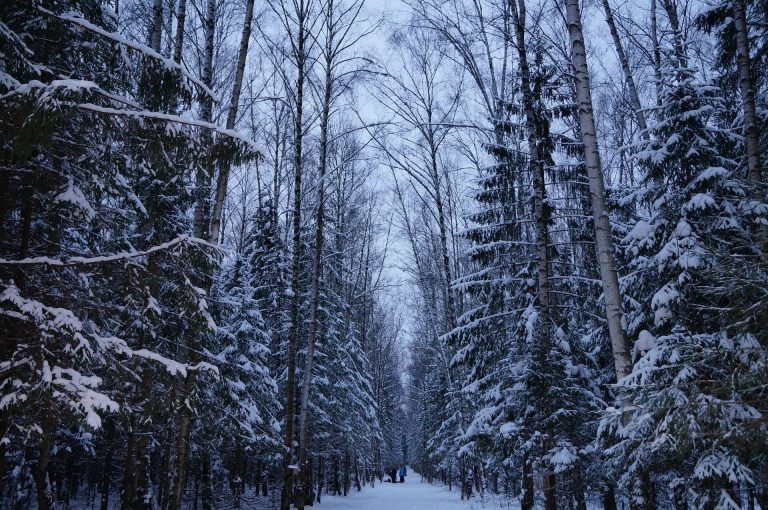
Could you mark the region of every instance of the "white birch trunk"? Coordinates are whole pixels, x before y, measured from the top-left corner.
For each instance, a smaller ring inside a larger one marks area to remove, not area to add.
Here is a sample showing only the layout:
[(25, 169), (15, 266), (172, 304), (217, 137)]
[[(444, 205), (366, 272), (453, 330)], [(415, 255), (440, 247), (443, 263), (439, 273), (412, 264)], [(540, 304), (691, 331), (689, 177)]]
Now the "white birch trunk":
[(656, 92), (656, 102), (657, 106), (662, 106), (662, 85), (661, 62), (661, 55), (658, 36), (657, 23), (657, 0), (651, 0), (650, 14), (651, 16), (650, 36), (653, 44), (653, 62)]
[(296, 372), (296, 362), (298, 341), (299, 303), (301, 299), (300, 291), (302, 266), (301, 261), (302, 256), (301, 241), (302, 230), (301, 221), (303, 154), (303, 104), (307, 62), (308, 58), (306, 46), (308, 37), (307, 28), (309, 0), (300, 0), (295, 4), (296, 10), (297, 28), (295, 54), (297, 65), (296, 90), (296, 106), (294, 122), (294, 163), (293, 240), (291, 287), (290, 325), (289, 329), (286, 392), (286, 410), (284, 444), (284, 468), (283, 487), (281, 497), (281, 510), (290, 510), (293, 497), (294, 456)]
[(752, 184), (757, 185), (762, 184), (762, 166), (759, 143), (759, 122), (756, 110), (755, 97), (755, 90), (751, 74), (750, 53), (745, 1), (741, 0), (732, 0), (735, 34), (737, 49), (737, 65), (743, 112), (743, 128), (747, 162), (748, 178)]
[(161, 48), (163, 17), (163, 0), (154, 0), (152, 10), (152, 23), (150, 28), (149, 41), (149, 46), (160, 54)]
[(589, 185), (599, 267), (603, 286), (606, 316), (617, 378), (619, 381), (630, 373), (631, 367), (628, 344), (623, 327), (622, 304), (609, 218), (606, 206), (606, 196), (593, 111), (588, 67), (579, 6), (579, 0), (566, 0), (566, 17), (571, 47), (572, 64), (574, 72), (579, 121), (584, 148), (584, 156)]
[(306, 471), (308, 467), (308, 415), (314, 357), (318, 331), (319, 321), (320, 282), (322, 275), (322, 260), (324, 240), (324, 222), (325, 182), (328, 154), (328, 135), (331, 103), (333, 94), (334, 38), (333, 16), (334, 0), (328, 0), (326, 10), (325, 81), (321, 116), (317, 218), (313, 262), (313, 274), (311, 286), (311, 320), (301, 392), (299, 419), (299, 464), (301, 473), (298, 479), (299, 486), (297, 492), (295, 505), (298, 510), (303, 510), (310, 484)]

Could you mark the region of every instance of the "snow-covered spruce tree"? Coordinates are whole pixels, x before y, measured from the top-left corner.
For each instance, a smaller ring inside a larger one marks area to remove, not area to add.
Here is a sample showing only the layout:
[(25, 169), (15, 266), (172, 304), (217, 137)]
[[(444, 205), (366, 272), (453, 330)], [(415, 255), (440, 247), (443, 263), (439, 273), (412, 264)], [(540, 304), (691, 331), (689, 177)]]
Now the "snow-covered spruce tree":
[(207, 388), (201, 396), (204, 407), (213, 409), (217, 418), (203, 421), (200, 428), (209, 429), (201, 433), (209, 438), (200, 448), (216, 449), (208, 455), (216, 454), (222, 460), (234, 506), (240, 508), (246, 488), (246, 476), (248, 468), (259, 462), (266, 466), (276, 462), (276, 456), (280, 451), (280, 427), (277, 416), (281, 406), (277, 398), (277, 385), (270, 372), (268, 364), (271, 356), (270, 346), (274, 344), (273, 335), (262, 315), (258, 289), (263, 283), (254, 263), (255, 254), (265, 247), (256, 243), (264, 234), (260, 229), (269, 225), (257, 225), (244, 243), (242, 253), (235, 253), (218, 275), (212, 293), (215, 303), (213, 312), (216, 322), (221, 325), (207, 350), (213, 355), (220, 367), (220, 383)]
[[(743, 137), (735, 155), (739, 168), (736, 174), (748, 182), (745, 190), (756, 202), (744, 206), (757, 212), (765, 205), (765, 154), (768, 147), (768, 133), (764, 128), (768, 123), (766, 104), (765, 72), (768, 67), (768, 48), (765, 37), (768, 17), (768, 6), (765, 2), (739, 1), (714, 1), (695, 19), (699, 27), (715, 35), (717, 40), (719, 74), (717, 82), (723, 89), (730, 122)], [(732, 326), (727, 329), (730, 335), (752, 333), (757, 340), (763, 353), (768, 345), (765, 326), (768, 307), (765, 290), (768, 278), (765, 256), (766, 227), (763, 221), (743, 226), (756, 234), (756, 240), (761, 249), (744, 250), (742, 245), (739, 256), (733, 256), (729, 250), (720, 250), (709, 270), (705, 273), (706, 291), (711, 293), (714, 305), (729, 316)], [(768, 461), (765, 450), (746, 452), (753, 461), (752, 476), (755, 484), (744, 492), (749, 506), (753, 505), (755, 497), (763, 508), (768, 507)], [(749, 399), (764, 416), (766, 411), (765, 396), (761, 389), (765, 378), (765, 370), (755, 370), (746, 375), (742, 385), (756, 390)]]
[[(380, 256), (373, 245), (374, 219), (372, 214), (375, 198), (364, 184), (370, 170), (359, 158), (361, 146), (356, 137), (345, 135), (329, 145), (328, 162), (330, 179), (326, 205), (327, 259), (322, 270), (323, 307), (317, 369), (321, 370), (317, 396), (327, 404), (316, 403), (318, 420), (311, 423), (327, 436), (327, 445), (319, 435), (313, 442), (318, 453), (315, 463), (326, 472), (317, 474), (318, 480), (329, 474), (328, 489), (345, 493), (354, 485), (359, 490), (361, 486), (381, 474), (376, 467), (377, 447), (382, 441), (376, 396), (374, 386), (381, 384), (381, 379), (392, 374), (376, 373), (369, 357), (379, 333), (375, 330), (377, 306), (374, 292), (377, 284), (375, 275), (380, 271)], [(319, 426), (323, 421), (327, 422), (321, 430)]]
[[(191, 179), (215, 157), (220, 140), (209, 135), (208, 129), (167, 122), (162, 115), (174, 115), (176, 109), (190, 109), (193, 91), (169, 73), (166, 63), (149, 60), (137, 70), (139, 79), (132, 93), (151, 113), (126, 134), (126, 145), (133, 153), (131, 163), (137, 175), (131, 186), (144, 211), (131, 231), (131, 242), (138, 247), (152, 246), (170, 238), (193, 235), (194, 223), (189, 212), (195, 203)], [(126, 307), (124, 328), (138, 348), (155, 350), (170, 357), (196, 365), (201, 359), (199, 355), (208, 335), (216, 332), (216, 325), (208, 309), (208, 297), (213, 269), (220, 263), (220, 254), (210, 249), (176, 260), (150, 255), (134, 267), (126, 288), (135, 294)], [(127, 428), (125, 465), (120, 504), (151, 506), (155, 495), (161, 504), (177, 509), (181, 502), (190, 446), (182, 423), (194, 396), (196, 371), (175, 372), (169, 380), (164, 373), (134, 367), (141, 380), (135, 387), (136, 399), (131, 402), (133, 412), (125, 416)], [(153, 456), (161, 456), (163, 468), (155, 477), (150, 469)], [(156, 40), (149, 39), (158, 54), (162, 50)], [(162, 442), (151, 441), (164, 431)]]
[[(57, 429), (64, 424), (75, 427), (74, 449), (79, 453), (87, 427), (99, 428), (102, 414), (116, 410), (118, 405), (97, 374), (118, 362), (121, 347), (111, 341), (103, 323), (95, 324), (103, 295), (97, 278), (90, 277), (96, 264), (64, 265), (58, 257), (91, 256), (127, 247), (120, 240), (101, 237), (98, 231), (125, 224), (135, 211), (127, 199), (131, 191), (122, 178), (124, 167), (119, 154), (112, 152), (119, 121), (77, 108), (78, 102), (106, 103), (109, 94), (121, 88), (119, 68), (110, 57), (114, 46), (104, 39), (78, 33), (76, 26), (60, 18), (58, 14), (78, 7), (107, 27), (114, 27), (114, 18), (96, 2), (54, 4), (41, 2), (4, 2), (0, 9), (0, 101), (2, 142), (0, 157), (0, 278), (0, 329), (5, 339), (0, 350), (0, 486), (9, 481), (20, 481), (12, 499), (24, 498), (27, 480), (33, 480), (39, 508), (51, 508), (53, 496), (47, 470), (55, 447)], [(115, 223), (100, 217), (114, 214)], [(23, 264), (41, 256), (37, 264)], [(16, 469), (15, 480), (6, 477)], [(102, 70), (114, 73), (103, 77)]]
[[(419, 89), (438, 92), (442, 79), (433, 72), (440, 60), (433, 58), (445, 51), (438, 47), (432, 56), (427, 44), (436, 43), (451, 51), (449, 58), (463, 68), (476, 93), (475, 97), (481, 109), (479, 125), (488, 127), (481, 135), (498, 157), (504, 150), (504, 125), (507, 116), (504, 107), (511, 74), (507, 72), (510, 52), (509, 13), (511, 3), (490, 1), (445, 3), (426, 1), (413, 5), (419, 24), (425, 26), (431, 35), (410, 37), (416, 41), (413, 78), (408, 79), (419, 95)], [(431, 213), (428, 217), (435, 217), (434, 240), (427, 239), (420, 255), (413, 253), (418, 262), (418, 284), (428, 321), (435, 321), (434, 327), (425, 331), (436, 338), (429, 338), (423, 346), (438, 362), (428, 364), (439, 371), (425, 376), (441, 385), (426, 395), (434, 403), (445, 397), (447, 406), (439, 406), (445, 418), (442, 430), (432, 440), (441, 447), (433, 451), (439, 461), (439, 476), (447, 475), (451, 482), (459, 484), (465, 497), (472, 488), (483, 489), (480, 481), (481, 463), (470, 448), (462, 451), (463, 460), (458, 457), (461, 441), (473, 413), (473, 403), (467, 401), (469, 396), (461, 393), (465, 366), (451, 368), (450, 362), (457, 348), (456, 344), (435, 344), (457, 324), (457, 316), (462, 315), (459, 296), (462, 289), (452, 289), (447, 279), (457, 274), (433, 248), (449, 245), (438, 241), (442, 222), (452, 219), (448, 207), (443, 208), (444, 215)], [(435, 114), (434, 118), (449, 118), (452, 114), (448, 97), (431, 100), (427, 92), (423, 107), (418, 107), (418, 116)], [(449, 131), (431, 124), (424, 132), (432, 139), (434, 148), (440, 147), (440, 137)], [(438, 154), (440, 166), (437, 173), (446, 187), (444, 154)], [(504, 189), (508, 197), (516, 197), (514, 183)], [(467, 29), (478, 37), (465, 37)], [(424, 74), (417, 72), (418, 66), (424, 67)], [(430, 194), (435, 185), (426, 186)], [(479, 159), (485, 164), (486, 157), (480, 155)], [(441, 322), (439, 314), (449, 319)], [(429, 166), (421, 165), (425, 173)], [(437, 202), (430, 198), (436, 210)], [(446, 237), (452, 244), (457, 240)], [(452, 259), (457, 264), (455, 253)]]
[[(174, 376), (181, 377), (206, 364), (186, 365), (170, 359), (190, 359), (171, 339), (183, 337), (191, 323), (212, 324), (206, 310), (205, 293), (194, 281), (198, 271), (216, 262), (206, 244), (188, 238), (189, 176), (215, 150), (218, 159), (243, 153), (226, 142), (230, 135), (214, 137), (215, 143), (202, 148), (200, 135), (212, 127), (173, 115), (178, 108), (189, 108), (195, 92), (207, 93), (199, 81), (151, 47), (116, 33), (116, 14), (98, 1), (37, 2), (4, 2), (0, 40), (3, 57), (0, 91), (3, 117), (3, 188), (0, 222), (2, 229), (2, 330), (13, 332), (2, 350), (2, 370), (6, 373), (0, 418), (3, 423), (2, 462), (10, 458), (19, 497), (27, 491), (29, 478), (36, 485), (38, 505), (42, 509), (77, 496), (77, 479), (60, 476), (78, 457), (99, 479), (102, 507), (109, 505), (111, 480), (120, 478), (112, 464), (112, 452), (123, 461), (122, 494), (127, 505), (150, 505), (155, 494), (162, 499), (169, 488), (155, 461), (149, 470), (150, 453), (159, 458), (159, 431), (166, 430), (165, 445), (174, 440), (172, 427), (162, 427), (172, 409), (161, 404)], [(105, 436), (91, 434), (102, 422), (102, 415), (119, 410), (121, 415), (109, 418)], [(0, 477), (5, 483), (8, 470), (3, 466)]]
[[(592, 376), (581, 340), (582, 330), (573, 320), (570, 308), (580, 308), (584, 304), (570, 297), (570, 277), (573, 271), (567, 225), (573, 212), (566, 207), (562, 212), (557, 208), (568, 196), (569, 186), (558, 187), (558, 180), (572, 172), (572, 167), (555, 165), (553, 155), (571, 156), (573, 141), (552, 129), (553, 122), (572, 112), (566, 82), (555, 72), (556, 66), (544, 61), (540, 36), (533, 39), (529, 56), (524, 39), (524, 11), (520, 8), (518, 46), (523, 49), (521, 64), (522, 92), (508, 108), (512, 116), (508, 129), (521, 138), (527, 137), (528, 144), (514, 153), (511, 168), (521, 196), (531, 195), (532, 200), (515, 204), (515, 220), (503, 223), (516, 225), (515, 237), (483, 244), (497, 251), (500, 247), (515, 254), (521, 264), (498, 282), (506, 287), (492, 316), (503, 327), (482, 325), (481, 318), (465, 314), (455, 332), (463, 346), (454, 359), (455, 363), (472, 363), (463, 391), (478, 395), (481, 403), (466, 434), (467, 446), (477, 445), (489, 464), (488, 469), (522, 481), (521, 503), (525, 509), (534, 506), (534, 478), (541, 478), (545, 506), (551, 508), (574, 497), (582, 505), (585, 500), (583, 481), (579, 475), (587, 461), (582, 452), (591, 440), (588, 412), (596, 402), (589, 380)], [(476, 243), (472, 250), (476, 262), (481, 269), (479, 283), (487, 285), (489, 273), (487, 267), (502, 267), (501, 263), (476, 257), (490, 252)], [(465, 277), (460, 283), (474, 296), (484, 289)], [(564, 228), (558, 236), (549, 236), (555, 218)], [(486, 234), (488, 229), (477, 228), (472, 231)], [(530, 223), (538, 225), (535, 232)]]
[(631, 494), (637, 505), (673, 504), (678, 508), (739, 508), (740, 489), (753, 487), (764, 454), (758, 454), (765, 432), (760, 401), (765, 402), (762, 388), (754, 384), (757, 374), (765, 374), (765, 356), (759, 333), (749, 325), (739, 324), (727, 304), (727, 297), (711, 291), (709, 278), (723, 253), (735, 258), (754, 254), (754, 222), (762, 219), (765, 208), (748, 199), (746, 182), (736, 170), (732, 147), (738, 147), (739, 136), (720, 122), (725, 114), (719, 88), (699, 80), (692, 69), (675, 68), (665, 71), (668, 81), (647, 140), (638, 144), (635, 156), (646, 172), (641, 184), (624, 198), (624, 204), (635, 206), (640, 215), (621, 244), (632, 263), (624, 284), (634, 306), (627, 315), (628, 333), (634, 340), (634, 369), (618, 388), (626, 404), (625, 412), (613, 411), (601, 423), (602, 434), (612, 436), (617, 442), (606, 452), (627, 483), (644, 480), (643, 491)]
[[(471, 220), (476, 225), (464, 233), (472, 245), (468, 254), (473, 263), (473, 271), (457, 279), (455, 286), (458, 291), (466, 294), (466, 310), (458, 319), (456, 328), (448, 335), (448, 341), (457, 351), (450, 363), (465, 369), (465, 380), (459, 381), (463, 393), (478, 405), (463, 439), (467, 445), (491, 456), (493, 462), (487, 462), (486, 470), (519, 480), (503, 462), (496, 441), (499, 437), (493, 423), (498, 416), (496, 412), (499, 397), (498, 389), (503, 376), (502, 361), (513, 356), (514, 321), (510, 319), (510, 309), (515, 308), (514, 297), (522, 283), (531, 277), (530, 273), (520, 276), (520, 268), (512, 262), (521, 245), (518, 227), (513, 220), (515, 212), (510, 192), (514, 185), (514, 168), (521, 168), (524, 164), (522, 160), (504, 147), (494, 147), (498, 162), (491, 166), (480, 182), (480, 188), (475, 197), (481, 210), (471, 216)], [(530, 268), (524, 263), (524, 270)]]
[[(96, 373), (115, 364), (125, 343), (109, 340), (110, 335), (92, 321), (102, 298), (99, 283), (88, 275), (96, 265), (77, 266), (60, 263), (59, 256), (82, 256), (92, 262), (91, 256), (123, 246), (97, 235), (100, 228), (110, 226), (97, 215), (119, 211), (130, 191), (121, 180), (122, 163), (112, 149), (117, 122), (77, 108), (78, 101), (104, 103), (104, 95), (119, 89), (120, 77), (110, 56), (112, 45), (100, 38), (92, 46), (81, 44), (93, 38), (78, 34), (76, 27), (59, 18), (59, 6), (41, 2), (5, 2), (0, 8), (3, 29), (0, 33), (0, 108), (4, 112), (0, 127), (2, 135), (0, 225), (2, 241), (0, 275), (0, 327), (6, 339), (0, 349), (2, 376), (0, 406), (0, 485), (10, 480), (6, 476), (16, 471), (14, 501), (23, 498), (32, 481), (39, 508), (50, 508), (54, 497), (48, 473), (56, 443), (57, 429), (65, 424), (75, 427), (73, 449), (80, 454), (88, 428), (99, 428), (102, 415), (119, 407)], [(114, 19), (96, 3), (85, 2), (81, 8), (107, 26), (114, 26)], [(37, 257), (50, 257), (41, 264), (24, 264)], [(99, 76), (102, 68), (115, 72), (112, 76)], [(63, 11), (76, 7), (73, 2), (60, 6)], [(84, 136), (80, 133), (86, 125), (94, 127)], [(74, 74), (82, 80), (66, 78)]]
[[(344, 494), (354, 485), (359, 491), (371, 475), (370, 469), (374, 460), (374, 444), (382, 440), (373, 393), (372, 376), (366, 355), (362, 348), (354, 323), (350, 322), (350, 313), (343, 306), (338, 308), (338, 314), (329, 313), (326, 322), (327, 326), (318, 353), (324, 355), (318, 361), (318, 368), (322, 368), (318, 386), (317, 401), (314, 412), (319, 419), (324, 415), (325, 420), (314, 420), (313, 425), (319, 432), (326, 430), (327, 446), (333, 446), (326, 452), (325, 461), (334, 456), (349, 463), (343, 485)], [(323, 445), (323, 436), (318, 434), (318, 444)]]
[(765, 159), (762, 155), (768, 141), (761, 127), (765, 125), (768, 116), (765, 112), (765, 96), (760, 97), (760, 91), (765, 85), (762, 76), (768, 65), (768, 47), (765, 42), (765, 22), (768, 18), (768, 7), (765, 3), (740, 0), (714, 1), (696, 19), (697, 24), (702, 28), (715, 34), (718, 40), (719, 64), (723, 71), (720, 80), (725, 90), (738, 89), (740, 101), (739, 107), (730, 109), (739, 111), (744, 145), (744, 162), (748, 178), (751, 182), (754, 196), (760, 196), (760, 188), (764, 183), (764, 171)]
[(241, 263), (250, 265), (250, 271), (253, 276), (255, 304), (264, 323), (264, 329), (270, 340), (268, 347), (270, 351), (269, 366), (273, 377), (278, 379), (285, 376), (280, 374), (286, 362), (285, 343), (287, 332), (286, 328), (287, 322), (285, 297), (288, 286), (287, 276), (290, 268), (290, 262), (283, 239), (284, 231), (278, 221), (277, 205), (272, 197), (266, 199), (253, 214), (248, 226), (246, 241), (247, 250)]

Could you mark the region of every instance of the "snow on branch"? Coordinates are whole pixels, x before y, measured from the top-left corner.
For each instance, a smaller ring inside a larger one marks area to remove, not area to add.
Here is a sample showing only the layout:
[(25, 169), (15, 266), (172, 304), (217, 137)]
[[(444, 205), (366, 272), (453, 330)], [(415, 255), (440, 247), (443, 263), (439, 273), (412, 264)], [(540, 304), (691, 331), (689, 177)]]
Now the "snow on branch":
[(199, 120), (181, 117), (180, 116), (145, 110), (126, 110), (104, 107), (90, 103), (80, 103), (77, 107), (88, 110), (107, 114), (128, 116), (129, 117), (157, 119), (205, 128), (218, 133), (238, 140), (244, 143), (259, 154), (264, 154), (267, 152), (252, 140), (242, 135), (234, 130), (224, 129), (214, 124)]
[[(36, 324), (42, 336), (54, 338), (60, 349), (64, 352), (72, 354), (81, 353), (86, 358), (102, 359), (103, 353), (112, 352), (130, 358), (135, 357), (151, 360), (163, 366), (172, 375), (180, 375), (184, 377), (191, 371), (208, 371), (218, 376), (219, 372), (217, 367), (205, 362), (200, 362), (193, 365), (179, 362), (147, 349), (132, 349), (124, 339), (114, 336), (102, 336), (96, 330), (96, 326), (92, 321), (80, 319), (69, 309), (50, 306), (34, 299), (23, 297), (17, 286), (10, 284), (0, 294), (0, 314), (14, 318), (32, 321)], [(10, 363), (0, 364), (0, 373), (9, 367)], [(94, 389), (100, 381), (89, 379), (94, 384), (88, 384)], [(47, 350), (52, 351), (55, 347), (51, 345)], [(65, 347), (66, 342), (71, 344)]]
[(180, 235), (174, 239), (165, 243), (160, 244), (143, 251), (122, 252), (117, 254), (93, 257), (73, 257), (65, 259), (58, 259), (42, 256), (16, 260), (0, 259), (0, 266), (20, 266), (43, 265), (61, 267), (98, 264), (112, 262), (146, 256), (158, 252), (166, 250), (178, 245), (198, 245), (216, 249), (220, 249), (219, 247), (202, 239), (185, 235)]
[(28, 94), (34, 90), (38, 89), (45, 92), (49, 92), (60, 89), (77, 92), (93, 92), (103, 96), (113, 101), (125, 104), (137, 108), (141, 108), (140, 104), (127, 98), (115, 95), (108, 92), (99, 87), (96, 83), (90, 80), (66, 79), (57, 79), (47, 83), (37, 80), (32, 80), (26, 83), (18, 83), (6, 94), (0, 96), (0, 100), (4, 100), (16, 95), (21, 95)]
[(27, 94), (36, 89), (42, 90), (47, 92), (59, 89), (64, 89), (68, 91), (78, 91), (93, 92), (101, 95), (110, 100), (135, 108), (137, 110), (120, 109), (101, 106), (91, 103), (66, 103), (82, 109), (101, 113), (139, 118), (150, 118), (205, 128), (237, 140), (243, 143), (256, 153), (265, 154), (265, 150), (253, 141), (234, 130), (224, 129), (214, 124), (199, 120), (147, 110), (141, 110), (141, 105), (127, 98), (108, 93), (99, 87), (95, 82), (87, 80), (61, 79), (46, 83), (36, 80), (19, 85), (9, 92), (0, 96), (0, 101), (12, 96)]
[(216, 102), (220, 102), (221, 99), (200, 80), (188, 72), (179, 64), (174, 61), (163, 56), (151, 48), (145, 45), (126, 38), (120, 34), (108, 31), (98, 26), (79, 16), (68, 14), (57, 14), (49, 10), (42, 7), (37, 8), (42, 12), (60, 19), (74, 23), (82, 27), (142, 53), (147, 56), (160, 61), (167, 69), (176, 70), (200, 88)]

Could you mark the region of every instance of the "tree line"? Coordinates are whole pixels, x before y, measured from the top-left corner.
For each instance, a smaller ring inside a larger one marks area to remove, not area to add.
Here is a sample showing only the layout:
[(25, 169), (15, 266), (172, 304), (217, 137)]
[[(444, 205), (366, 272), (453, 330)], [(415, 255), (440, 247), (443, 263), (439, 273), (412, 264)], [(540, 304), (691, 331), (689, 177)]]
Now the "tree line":
[(430, 482), (443, 482), (463, 497), (518, 499), (523, 509), (654, 508), (768, 508), (765, 332), (767, 207), (764, 183), (767, 6), (760, 2), (652, 0), (635, 5), (582, 4), (576, 0), (423, 0), (403, 3), (392, 19), (381, 19), (360, 0), (10, 0), (0, 4), (0, 389), (0, 508), (50, 508), (73, 505), (134, 508), (303, 507), (381, 481), (391, 466), (408, 462)]
[[(350, 89), (364, 67), (352, 43), (363, 35), (359, 2), (257, 3), (214, 0), (111, 1), (5, 1), (0, 9), (0, 61), (3, 147), (0, 192), (1, 351), (0, 490), (3, 508), (49, 508), (82, 504), (102, 508), (247, 507), (258, 501), (299, 505), (361, 487), (401, 455), (399, 322), (382, 300), (384, 247), (378, 241), (384, 226), (375, 209), (381, 198), (368, 179), (373, 169), (348, 111)], [(273, 32), (257, 23), (266, 19), (283, 22)]]
[[(402, 35), (410, 81), (396, 94), (398, 127), (407, 126), (407, 142), (394, 144), (409, 154), (387, 153), (405, 188), (425, 187), (418, 203), (399, 194), (403, 224), (411, 244), (411, 268), (421, 318), (412, 352), (408, 398), (412, 451), (419, 471), (458, 489), (463, 497), (495, 495), (518, 499), (522, 509), (655, 508), (743, 509), (768, 506), (765, 441), (765, 287), (765, 117), (765, 5), (739, 1), (696, 3), (652, 0), (639, 4), (508, 1), (425, 1), (409, 2), (415, 32)], [(475, 199), (445, 208), (456, 192)], [(427, 228), (414, 228), (421, 213)]]

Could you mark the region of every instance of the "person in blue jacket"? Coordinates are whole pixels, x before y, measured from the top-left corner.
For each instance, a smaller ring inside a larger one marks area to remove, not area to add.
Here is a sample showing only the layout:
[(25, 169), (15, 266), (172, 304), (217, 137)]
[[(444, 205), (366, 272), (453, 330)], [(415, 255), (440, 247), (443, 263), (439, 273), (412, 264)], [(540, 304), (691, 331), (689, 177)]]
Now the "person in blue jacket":
[(400, 468), (399, 473), (398, 472), (400, 479), (400, 483), (404, 483), (405, 481), (405, 476), (407, 475), (407, 471), (405, 466), (403, 464)]

